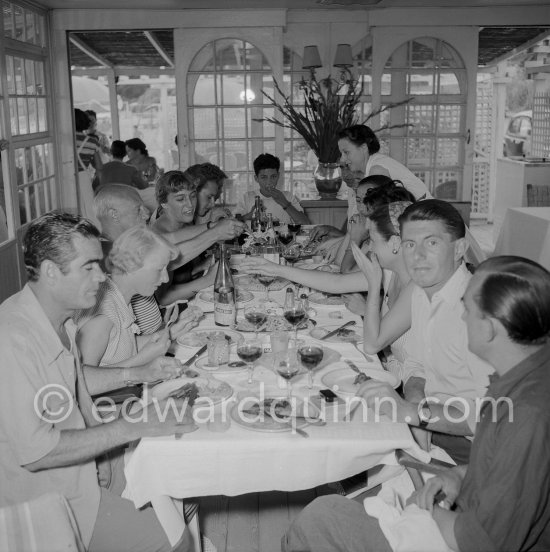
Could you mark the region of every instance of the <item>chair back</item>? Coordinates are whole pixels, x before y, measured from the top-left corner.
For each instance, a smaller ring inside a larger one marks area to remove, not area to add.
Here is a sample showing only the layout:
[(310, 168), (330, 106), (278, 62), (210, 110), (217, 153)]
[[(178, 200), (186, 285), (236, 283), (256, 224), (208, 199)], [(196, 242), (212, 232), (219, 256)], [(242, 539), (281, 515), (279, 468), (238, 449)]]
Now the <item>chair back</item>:
[(527, 207), (533, 207), (550, 206), (550, 185), (540, 184), (526, 184), (527, 200)]

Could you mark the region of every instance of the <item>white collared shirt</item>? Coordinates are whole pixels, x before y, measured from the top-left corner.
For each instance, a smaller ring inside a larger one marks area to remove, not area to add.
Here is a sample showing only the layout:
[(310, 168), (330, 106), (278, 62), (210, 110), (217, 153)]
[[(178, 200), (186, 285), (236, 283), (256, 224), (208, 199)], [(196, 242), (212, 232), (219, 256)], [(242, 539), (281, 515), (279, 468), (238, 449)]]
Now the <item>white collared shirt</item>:
[(404, 383), (412, 376), (425, 378), (425, 395), (439, 400), (443, 402), (452, 397), (460, 397), (462, 401), (452, 402), (451, 405), (465, 412), (464, 403), (469, 404), (468, 422), (473, 432), (475, 425), (475, 400), (484, 396), (489, 382), (488, 376), (495, 371), (490, 365), (469, 351), (466, 323), (462, 319), (464, 308), (461, 300), (471, 276), (463, 262), (442, 289), (435, 293), (430, 300), (424, 290), (417, 285), (413, 291), (411, 307), (412, 322), (409, 339), (407, 343), (408, 355), (403, 365)]

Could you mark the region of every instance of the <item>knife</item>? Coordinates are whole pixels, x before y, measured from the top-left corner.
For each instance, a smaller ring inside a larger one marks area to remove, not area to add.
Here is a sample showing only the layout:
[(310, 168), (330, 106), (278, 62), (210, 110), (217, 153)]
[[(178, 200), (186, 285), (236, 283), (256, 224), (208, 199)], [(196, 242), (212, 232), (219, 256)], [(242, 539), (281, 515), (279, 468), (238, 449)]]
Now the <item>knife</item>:
[(325, 340), (330, 337), (334, 336), (336, 334), (342, 329), (346, 327), (351, 326), (356, 324), (356, 322), (352, 320), (353, 321), (349, 321), (336, 329), (332, 331), (320, 338), (320, 340)]
[(196, 360), (206, 351), (207, 347), (207, 345), (203, 345), (195, 354), (182, 364), (182, 368), (190, 367), (192, 363)]

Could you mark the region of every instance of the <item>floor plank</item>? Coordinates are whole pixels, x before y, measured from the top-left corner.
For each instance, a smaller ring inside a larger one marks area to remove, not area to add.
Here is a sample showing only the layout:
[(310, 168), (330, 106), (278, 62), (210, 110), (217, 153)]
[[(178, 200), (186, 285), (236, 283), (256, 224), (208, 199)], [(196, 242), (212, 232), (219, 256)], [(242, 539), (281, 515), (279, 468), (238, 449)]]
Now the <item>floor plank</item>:
[(258, 543), (260, 552), (279, 552), (281, 548), (281, 539), (288, 528), (289, 524), (289, 511), (287, 503), (287, 497), (290, 493), (273, 491), (259, 494), (259, 541)]
[(225, 552), (227, 548), (227, 542), (229, 502), (229, 498), (225, 496), (209, 496), (200, 499), (200, 508), (199, 512), (200, 520), (201, 532), (209, 538), (216, 548), (218, 552)]
[(258, 493), (251, 493), (234, 497), (230, 497), (228, 508), (227, 543), (225, 552), (260, 552), (258, 545), (259, 538), (258, 505)]

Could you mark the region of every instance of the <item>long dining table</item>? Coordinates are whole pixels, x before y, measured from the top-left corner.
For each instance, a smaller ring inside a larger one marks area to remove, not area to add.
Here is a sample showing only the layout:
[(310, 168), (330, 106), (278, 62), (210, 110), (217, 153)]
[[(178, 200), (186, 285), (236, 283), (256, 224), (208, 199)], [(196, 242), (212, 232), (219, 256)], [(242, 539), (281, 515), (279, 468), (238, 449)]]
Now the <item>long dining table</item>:
[[(125, 494), (138, 508), (151, 502), (171, 542), (177, 542), (183, 530), (182, 508), (175, 499), (215, 495), (235, 496), (247, 493), (277, 490), (290, 492), (307, 489), (346, 478), (380, 464), (395, 465), (395, 449), (404, 449), (417, 458), (427, 462), (426, 454), (416, 444), (407, 425), (393, 422), (383, 417), (375, 418), (375, 412), (360, 404), (346, 420), (328, 407), (325, 412), (325, 423), (315, 421), (298, 431), (289, 426), (288, 431), (263, 431), (237, 422), (233, 411), (245, 400), (257, 397), (282, 397), (286, 395), (285, 381), (274, 371), (272, 356), (265, 353), (255, 364), (252, 384), (248, 384), (247, 370), (228, 372), (205, 371), (193, 364), (201, 376), (217, 378), (231, 386), (231, 396), (214, 408), (214, 419), (225, 414), (222, 427), (208, 415), (200, 416), (200, 408), (195, 408), (198, 430), (184, 435), (142, 439), (136, 447), (127, 454), (125, 472), (127, 483)], [(292, 394), (297, 400), (306, 401), (327, 387), (327, 375), (339, 375), (346, 370), (353, 376), (347, 360), (369, 373), (387, 376), (377, 356), (366, 355), (354, 343), (320, 341), (309, 335), (312, 324), (297, 333), (300, 342), (322, 346), (327, 360), (313, 373), (313, 387), (309, 388), (307, 374), (300, 374), (293, 379)], [(316, 321), (316, 328), (333, 329), (346, 322), (354, 321), (360, 333), (362, 320), (342, 304), (320, 304), (310, 301), (310, 317)], [(212, 288), (200, 292), (192, 303), (202, 309), (205, 314), (197, 329), (214, 330)], [(270, 313), (281, 313), (287, 284), (278, 290), (270, 291), (270, 302), (263, 305)], [(248, 288), (249, 303), (238, 303), (238, 319), (242, 318), (245, 305), (265, 300), (265, 292)], [(176, 358), (186, 361), (194, 351), (178, 345), (175, 351)], [(269, 348), (269, 334), (261, 333), (264, 347)], [(245, 340), (253, 337), (252, 333), (243, 333)]]

